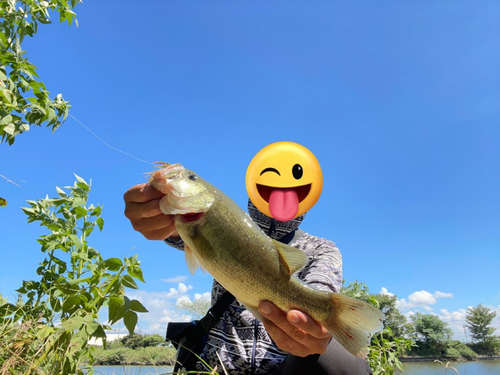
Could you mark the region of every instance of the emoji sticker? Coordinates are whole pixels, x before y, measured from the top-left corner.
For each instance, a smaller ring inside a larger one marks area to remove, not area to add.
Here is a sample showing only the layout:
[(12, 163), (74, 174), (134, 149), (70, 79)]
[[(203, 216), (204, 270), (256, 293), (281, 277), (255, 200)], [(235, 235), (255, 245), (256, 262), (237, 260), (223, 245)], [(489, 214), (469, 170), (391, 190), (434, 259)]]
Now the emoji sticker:
[(280, 221), (287, 221), (295, 218), (303, 214), (313, 207), (319, 198), (322, 190), (323, 181), (321, 168), (314, 154), (302, 145), (292, 142), (276, 142), (265, 147), (257, 153), (248, 166), (246, 177), (246, 185), (248, 194), (253, 204), (263, 213)]

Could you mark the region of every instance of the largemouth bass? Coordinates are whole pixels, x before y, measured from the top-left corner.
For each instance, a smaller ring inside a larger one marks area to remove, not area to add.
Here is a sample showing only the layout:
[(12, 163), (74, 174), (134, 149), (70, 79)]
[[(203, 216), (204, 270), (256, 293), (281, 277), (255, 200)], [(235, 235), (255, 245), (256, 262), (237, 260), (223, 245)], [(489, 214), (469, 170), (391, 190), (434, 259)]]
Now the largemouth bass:
[(340, 294), (315, 290), (292, 275), (307, 264), (307, 257), (303, 251), (270, 239), (262, 231), (229, 197), (191, 171), (178, 164), (164, 164), (152, 174), (148, 184), (165, 194), (160, 203), (160, 208), (164, 214), (175, 215), (175, 226), (185, 245), (185, 257), (190, 272), (194, 273), (199, 266), (205, 269), (258, 319), (263, 320), (256, 307), (264, 300), (272, 302), (283, 311), (300, 310), (325, 327), (335, 339), (354, 355), (366, 356), (370, 335), (382, 329), (383, 314), (372, 305)]

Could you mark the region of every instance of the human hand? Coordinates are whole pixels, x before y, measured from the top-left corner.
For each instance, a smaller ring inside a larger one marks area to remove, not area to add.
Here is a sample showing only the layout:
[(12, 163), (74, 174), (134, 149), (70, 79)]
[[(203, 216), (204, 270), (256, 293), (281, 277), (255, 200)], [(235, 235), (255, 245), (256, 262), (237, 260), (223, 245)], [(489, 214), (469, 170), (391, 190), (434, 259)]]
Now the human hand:
[(304, 357), (313, 354), (324, 354), (332, 337), (325, 328), (303, 312), (296, 310), (292, 310), (287, 313), (281, 310), (271, 302), (263, 301), (258, 305), (258, 310), (264, 318), (263, 323), (268, 333), (279, 348), (295, 356)]
[(165, 215), (160, 211), (159, 203), (164, 194), (158, 191), (147, 184), (141, 184), (132, 187), (124, 194), (125, 208), (125, 215), (130, 221), (134, 229), (139, 232), (145, 237), (150, 240), (164, 240), (169, 237), (179, 237), (175, 227), (174, 215)]

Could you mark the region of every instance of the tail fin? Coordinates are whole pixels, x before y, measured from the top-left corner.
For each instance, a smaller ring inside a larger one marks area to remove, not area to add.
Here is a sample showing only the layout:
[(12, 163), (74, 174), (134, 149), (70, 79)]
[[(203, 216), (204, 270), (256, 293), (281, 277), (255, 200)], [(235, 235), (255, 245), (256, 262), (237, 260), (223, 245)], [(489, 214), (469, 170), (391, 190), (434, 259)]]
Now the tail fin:
[(371, 334), (378, 332), (384, 327), (382, 322), (385, 317), (383, 313), (374, 306), (362, 301), (333, 292), (330, 296), (330, 301), (333, 308), (333, 312), (328, 321), (324, 322), (325, 327), (336, 340), (350, 352), (355, 355), (365, 357), (368, 351), (367, 347), (370, 342)]

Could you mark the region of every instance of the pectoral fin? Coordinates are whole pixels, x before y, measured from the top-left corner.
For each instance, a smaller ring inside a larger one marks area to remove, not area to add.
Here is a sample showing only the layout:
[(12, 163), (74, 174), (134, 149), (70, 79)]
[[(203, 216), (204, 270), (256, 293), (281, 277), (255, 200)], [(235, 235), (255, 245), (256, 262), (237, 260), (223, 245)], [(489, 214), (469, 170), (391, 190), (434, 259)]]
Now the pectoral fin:
[(274, 240), (273, 241), (276, 247), (280, 256), (280, 262), (283, 267), (287, 272), (290, 275), (297, 271), (301, 269), (306, 265), (308, 260), (306, 254), (301, 250), (282, 243)]
[(184, 249), (186, 262), (189, 270), (191, 274), (194, 274), (197, 269), (200, 268), (204, 272), (206, 272), (205, 268), (202, 266), (196, 257), (194, 253), (189, 247), (189, 246), (185, 244)]

